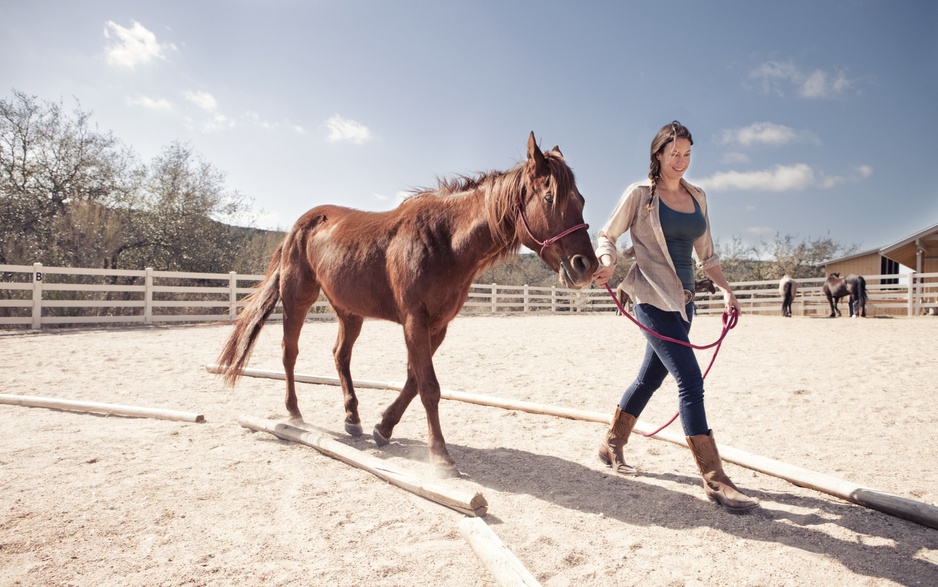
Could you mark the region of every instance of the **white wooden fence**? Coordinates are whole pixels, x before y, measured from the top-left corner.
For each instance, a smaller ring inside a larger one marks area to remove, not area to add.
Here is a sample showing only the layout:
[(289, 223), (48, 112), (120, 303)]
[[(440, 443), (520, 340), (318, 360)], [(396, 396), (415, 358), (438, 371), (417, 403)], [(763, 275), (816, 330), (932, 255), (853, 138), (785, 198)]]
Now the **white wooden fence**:
[[(916, 316), (924, 314), (938, 315), (938, 273), (919, 273), (896, 275), (863, 275), (866, 281), (868, 298), (866, 312), (868, 317), (887, 316)], [(774, 314), (781, 315), (782, 297), (777, 280), (730, 283), (734, 293), (747, 313)], [(824, 278), (797, 279), (798, 287), (792, 310), (794, 316), (828, 316), (831, 312), (830, 305), (823, 292)], [(722, 298), (718, 291), (717, 295), (697, 294), (698, 314), (722, 312)], [(846, 296), (837, 304), (844, 317), (850, 315)]]
[[(243, 303), (243, 299), (264, 275), (228, 273), (199, 273), (147, 270), (124, 270), (45, 267), (38, 263), (33, 265), (0, 265), (0, 327), (32, 327), (109, 323), (140, 324), (216, 322), (234, 319)], [(473, 284), (462, 314), (614, 312), (617, 307), (604, 287), (576, 290), (564, 288)], [(896, 315), (909, 316), (938, 312), (938, 276), (930, 274), (865, 276), (869, 291), (868, 316)], [(780, 315), (781, 301), (777, 280), (731, 283), (746, 312)], [(796, 316), (828, 315), (830, 311), (822, 292), (823, 279), (801, 279), (793, 311)], [(718, 294), (697, 294), (698, 314), (720, 313), (723, 307), (722, 296)], [(320, 299), (310, 311), (310, 319), (333, 317), (328, 301)], [(282, 319), (279, 307), (270, 318)], [(841, 304), (842, 312), (848, 313), (845, 299)]]

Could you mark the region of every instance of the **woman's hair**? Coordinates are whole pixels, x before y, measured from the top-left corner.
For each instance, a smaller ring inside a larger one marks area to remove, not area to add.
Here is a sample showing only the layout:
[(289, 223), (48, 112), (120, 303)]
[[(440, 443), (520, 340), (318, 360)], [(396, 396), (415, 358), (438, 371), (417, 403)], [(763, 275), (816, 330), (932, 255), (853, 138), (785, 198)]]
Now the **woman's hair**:
[(689, 130), (679, 122), (675, 120), (661, 128), (652, 141), (650, 151), (650, 166), (648, 176), (651, 181), (651, 189), (650, 193), (653, 198), (660, 175), (660, 162), (656, 156), (663, 151), (666, 146), (677, 138), (686, 138), (693, 146), (693, 141), (692, 136)]

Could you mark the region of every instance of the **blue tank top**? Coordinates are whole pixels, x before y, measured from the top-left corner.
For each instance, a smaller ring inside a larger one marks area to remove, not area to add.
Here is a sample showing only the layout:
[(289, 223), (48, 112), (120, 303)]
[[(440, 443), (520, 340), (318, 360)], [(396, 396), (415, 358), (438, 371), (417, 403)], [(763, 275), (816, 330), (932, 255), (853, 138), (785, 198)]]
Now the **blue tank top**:
[(679, 212), (670, 208), (660, 199), (659, 213), (662, 230), (664, 234), (669, 254), (675, 267), (677, 275), (685, 288), (691, 291), (695, 289), (694, 269), (692, 255), (694, 241), (706, 232), (706, 222), (696, 198), (691, 197), (694, 203), (695, 211), (691, 213)]

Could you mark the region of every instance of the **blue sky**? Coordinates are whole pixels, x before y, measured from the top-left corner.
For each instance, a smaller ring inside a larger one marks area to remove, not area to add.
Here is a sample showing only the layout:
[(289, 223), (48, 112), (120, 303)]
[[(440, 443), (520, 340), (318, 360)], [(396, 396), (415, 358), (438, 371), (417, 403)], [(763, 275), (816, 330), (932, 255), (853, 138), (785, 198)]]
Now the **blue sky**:
[(369, 210), (389, 210), (407, 190), (435, 185), (437, 178), (509, 168), (523, 157), (530, 130), (545, 149), (559, 144), (587, 200), (586, 219), (595, 231), (604, 223), (626, 185), (647, 175), (649, 142), (658, 128), (676, 118), (690, 128), (696, 140), (688, 179), (708, 190), (713, 234), (720, 243), (770, 241), (778, 234), (813, 240), (825, 237), (864, 250), (881, 247), (938, 222), (935, 144), (938, 128), (938, 1), (912, 0), (588, 2), (469, 1), (96, 1), (0, 0), (0, 95), (10, 100), (13, 89), (71, 107), (75, 98), (101, 130), (110, 130), (147, 162), (173, 141), (183, 141), (226, 174), (226, 186), (252, 198), (266, 228), (288, 228), (304, 211), (320, 203), (338, 203)]

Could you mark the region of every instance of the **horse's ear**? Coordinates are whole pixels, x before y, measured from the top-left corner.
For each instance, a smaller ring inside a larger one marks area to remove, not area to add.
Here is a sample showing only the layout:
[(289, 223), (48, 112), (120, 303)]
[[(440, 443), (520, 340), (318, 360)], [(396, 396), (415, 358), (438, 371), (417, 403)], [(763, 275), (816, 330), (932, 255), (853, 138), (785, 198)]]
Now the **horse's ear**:
[(559, 146), (555, 145), (551, 151), (549, 152), (553, 154), (553, 155), (561, 160), (565, 159), (564, 158), (562, 153), (559, 148)]
[(548, 171), (546, 160), (543, 154), (537, 145), (533, 131), (530, 132), (527, 148), (528, 162), (534, 165), (535, 175), (545, 175)]

